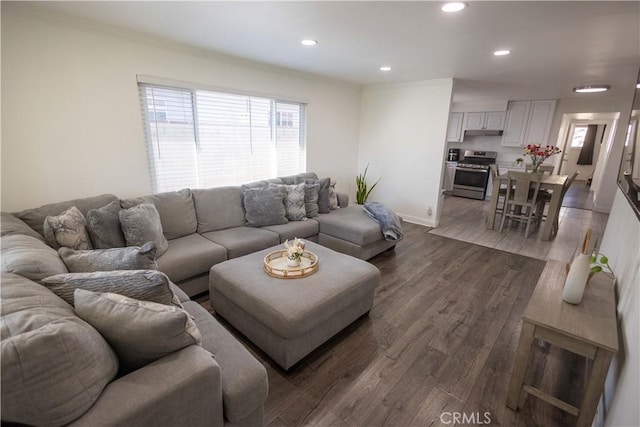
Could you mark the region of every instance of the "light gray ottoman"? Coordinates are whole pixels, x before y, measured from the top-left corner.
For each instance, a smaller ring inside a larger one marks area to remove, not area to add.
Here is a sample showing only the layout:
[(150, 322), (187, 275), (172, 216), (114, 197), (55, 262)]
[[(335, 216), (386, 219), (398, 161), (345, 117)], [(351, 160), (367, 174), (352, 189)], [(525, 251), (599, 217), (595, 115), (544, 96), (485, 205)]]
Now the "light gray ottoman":
[(380, 272), (376, 267), (366, 262), (307, 241), (307, 249), (319, 257), (319, 270), (315, 273), (302, 279), (279, 279), (268, 276), (263, 269), (263, 258), (270, 252), (284, 247), (281, 245), (214, 265), (210, 271), (209, 284), (211, 304), (214, 310), (264, 351), (283, 368), (287, 370), (320, 345), (371, 309), (373, 304), (374, 291), (380, 281)]

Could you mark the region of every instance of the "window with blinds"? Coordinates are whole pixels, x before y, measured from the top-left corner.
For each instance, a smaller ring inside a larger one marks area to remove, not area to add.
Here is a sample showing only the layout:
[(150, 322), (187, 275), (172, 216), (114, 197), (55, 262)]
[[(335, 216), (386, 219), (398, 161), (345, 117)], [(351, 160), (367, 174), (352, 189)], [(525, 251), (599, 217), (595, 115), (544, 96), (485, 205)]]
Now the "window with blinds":
[(287, 102), (266, 98), (217, 92), (169, 87), (140, 83), (139, 88), (153, 191), (158, 192), (178, 190), (184, 188), (203, 188), (238, 184), (304, 172), (306, 161), (304, 111), (304, 104)]

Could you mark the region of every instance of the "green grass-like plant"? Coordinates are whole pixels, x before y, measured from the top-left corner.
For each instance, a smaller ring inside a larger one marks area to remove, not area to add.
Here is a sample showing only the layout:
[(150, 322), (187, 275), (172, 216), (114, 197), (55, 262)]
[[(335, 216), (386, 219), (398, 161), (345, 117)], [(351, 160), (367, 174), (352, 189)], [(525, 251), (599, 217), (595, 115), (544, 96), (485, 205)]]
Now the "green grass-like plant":
[(366, 202), (370, 194), (373, 190), (380, 180), (379, 178), (369, 189), (366, 179), (369, 164), (367, 164), (364, 173), (360, 174), (356, 176), (356, 185), (357, 189), (356, 194), (356, 204), (362, 205)]

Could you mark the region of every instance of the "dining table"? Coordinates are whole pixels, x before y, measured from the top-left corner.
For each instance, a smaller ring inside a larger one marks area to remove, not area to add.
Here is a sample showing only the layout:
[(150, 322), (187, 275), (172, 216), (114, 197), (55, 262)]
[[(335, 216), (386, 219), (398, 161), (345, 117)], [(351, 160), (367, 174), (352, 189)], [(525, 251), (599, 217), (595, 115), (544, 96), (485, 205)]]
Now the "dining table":
[[(541, 240), (547, 241), (551, 239), (553, 235), (553, 221), (561, 207), (562, 199), (562, 190), (569, 177), (566, 175), (545, 175), (542, 176), (540, 189), (551, 190), (552, 194), (548, 211), (546, 216), (547, 220), (543, 224), (540, 236)], [(494, 225), (497, 205), (500, 195), (499, 191), (501, 183), (508, 183), (508, 173), (503, 173), (493, 180), (493, 187), (487, 222), (487, 229), (494, 229)]]

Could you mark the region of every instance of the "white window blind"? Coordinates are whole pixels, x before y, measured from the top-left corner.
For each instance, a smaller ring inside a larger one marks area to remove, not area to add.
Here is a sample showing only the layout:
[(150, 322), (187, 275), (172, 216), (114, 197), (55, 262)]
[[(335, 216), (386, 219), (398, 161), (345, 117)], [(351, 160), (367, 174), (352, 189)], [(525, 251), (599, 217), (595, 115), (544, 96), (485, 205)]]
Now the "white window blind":
[(203, 188), (238, 184), (304, 172), (306, 163), (304, 104), (279, 101), (274, 99), (209, 91), (177, 88), (140, 83), (139, 88), (153, 191), (158, 192), (178, 190), (184, 188)]

